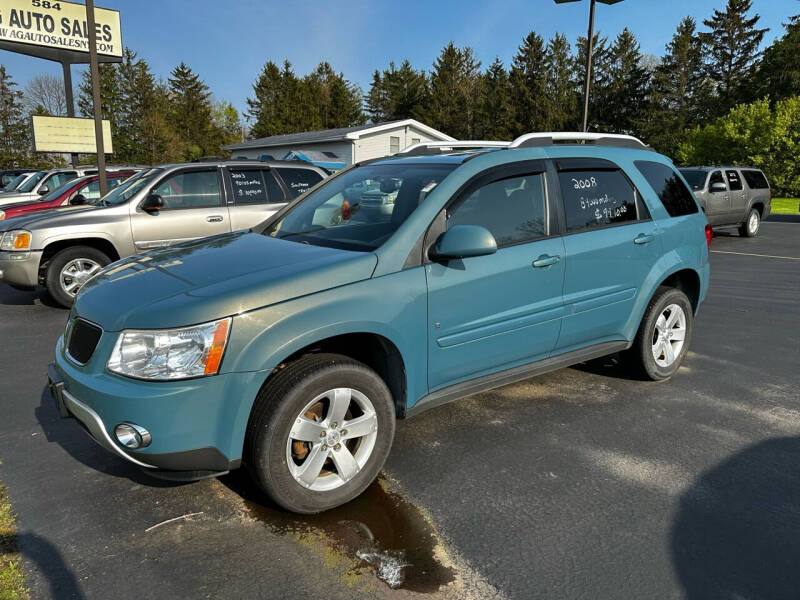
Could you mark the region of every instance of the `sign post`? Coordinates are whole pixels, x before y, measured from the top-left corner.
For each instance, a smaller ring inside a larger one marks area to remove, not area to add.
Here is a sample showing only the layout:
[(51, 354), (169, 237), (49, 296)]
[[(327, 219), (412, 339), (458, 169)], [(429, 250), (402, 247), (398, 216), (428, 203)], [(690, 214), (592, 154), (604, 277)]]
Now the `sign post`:
[(102, 108), (99, 87), (99, 73), (95, 21), (93, 0), (86, 0), (86, 10), (89, 38), (90, 69), (91, 71), (93, 106), (99, 178), (100, 196), (105, 196), (107, 192), (107, 183), (105, 165), (105, 155), (103, 143), (102, 118)]

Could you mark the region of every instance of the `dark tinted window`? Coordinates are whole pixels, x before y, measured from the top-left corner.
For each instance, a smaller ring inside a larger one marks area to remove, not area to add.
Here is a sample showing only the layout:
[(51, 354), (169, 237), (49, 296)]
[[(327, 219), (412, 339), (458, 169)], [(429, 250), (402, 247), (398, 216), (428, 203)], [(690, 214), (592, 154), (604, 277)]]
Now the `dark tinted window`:
[(766, 177), (761, 171), (755, 170), (741, 170), (742, 174), (748, 186), (752, 189), (768, 189), (769, 187)]
[(284, 194), (271, 172), (258, 169), (231, 169), (230, 174), (235, 204), (260, 204), (285, 202)]
[(494, 236), (498, 246), (524, 242), (546, 234), (546, 217), (544, 183), (542, 173), (499, 180), (480, 187), (448, 211), (447, 228), (457, 225), (479, 225), (487, 228)]
[(565, 211), (567, 230), (572, 231), (594, 228), (637, 220), (635, 190), (620, 170), (572, 170), (558, 172)]
[(704, 188), (707, 172), (702, 170), (680, 169), (680, 172), (689, 184), (695, 190), (701, 190)]
[(713, 171), (709, 179), (709, 189), (713, 184), (717, 183), (721, 183), (725, 184), (721, 171)]
[(743, 186), (741, 180), (737, 171), (733, 170), (727, 170), (726, 173), (729, 184), (730, 190), (734, 191), (743, 189)]
[(277, 168), (277, 171), (285, 183), (292, 197), (296, 197), (309, 189), (318, 183), (322, 178), (317, 172), (310, 169)]
[(635, 161), (635, 165), (645, 178), (656, 193), (670, 216), (675, 217), (698, 212), (698, 208), (692, 194), (674, 170), (665, 164), (648, 161)]
[(150, 193), (161, 196), (164, 204), (164, 209), (202, 208), (219, 206), (221, 197), (217, 172), (216, 170), (180, 172), (167, 178), (156, 186)]

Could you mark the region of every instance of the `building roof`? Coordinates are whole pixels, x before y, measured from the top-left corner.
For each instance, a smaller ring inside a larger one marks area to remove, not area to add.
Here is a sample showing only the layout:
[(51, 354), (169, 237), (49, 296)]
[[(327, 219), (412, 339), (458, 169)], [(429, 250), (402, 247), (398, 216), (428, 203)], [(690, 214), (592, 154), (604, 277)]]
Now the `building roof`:
[(224, 146), (225, 150), (237, 150), (325, 142), (358, 140), (361, 136), (407, 126), (413, 126), (424, 132), (431, 137), (445, 141), (453, 141), (455, 139), (414, 119), (405, 119), (396, 121), (370, 124), (350, 127), (303, 132), (265, 137)]

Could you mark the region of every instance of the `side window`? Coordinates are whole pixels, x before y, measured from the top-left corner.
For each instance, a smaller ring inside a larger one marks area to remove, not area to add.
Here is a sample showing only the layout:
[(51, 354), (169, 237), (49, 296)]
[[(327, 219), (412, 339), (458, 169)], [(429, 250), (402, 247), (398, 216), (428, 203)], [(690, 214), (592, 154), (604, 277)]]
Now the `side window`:
[(709, 181), (709, 190), (713, 184), (720, 183), (725, 184), (721, 171), (714, 171), (711, 175)]
[(743, 188), (741, 180), (737, 171), (733, 170), (727, 170), (726, 175), (729, 183), (729, 187), (731, 191), (737, 191)]
[(285, 183), (290, 193), (293, 198), (298, 196), (318, 183), (323, 178), (315, 171), (308, 169), (278, 168), (276, 170)]
[(171, 210), (175, 209), (215, 207), (220, 205), (221, 199), (218, 176), (216, 169), (215, 170), (182, 172), (170, 176), (155, 187), (151, 193), (161, 196), (164, 203), (164, 209)]
[(269, 202), (268, 196), (264, 180), (262, 169), (232, 169), (229, 171), (232, 184), (234, 203), (238, 205), (253, 204), (265, 204)]
[[(100, 197), (100, 192), (99, 181), (93, 181), (81, 187), (78, 191), (76, 195), (81, 194), (86, 200), (99, 199)], [(116, 186), (116, 180), (109, 180), (108, 184), (109, 190)]]
[(59, 187), (64, 183), (73, 179), (77, 178), (77, 172), (71, 171), (69, 172), (63, 172), (55, 173), (45, 180), (44, 184), (52, 191)]
[(479, 225), (487, 228), (494, 236), (499, 247), (528, 241), (547, 234), (547, 221), (546, 200), (543, 175), (539, 173), (493, 181), (475, 190), (464, 199), (448, 209), (447, 220), (448, 229), (455, 225)]
[(286, 201), (284, 192), (276, 180), (274, 174), (270, 171), (263, 171), (263, 175), (266, 185), (268, 198), (270, 203), (282, 203)]
[(699, 212), (697, 205), (692, 194), (675, 171), (667, 165), (661, 163), (649, 161), (635, 161), (635, 165), (648, 182), (657, 195), (670, 216), (675, 217)]
[(565, 212), (567, 232), (572, 232), (637, 221), (636, 191), (620, 169), (610, 169), (608, 170), (571, 170), (559, 172), (559, 179)]
[(390, 136), (390, 148), (389, 150), (390, 154), (394, 154), (400, 151), (400, 136)]
[(768, 189), (769, 187), (767, 180), (763, 172), (756, 170), (742, 170), (742, 174), (748, 186), (752, 189)]

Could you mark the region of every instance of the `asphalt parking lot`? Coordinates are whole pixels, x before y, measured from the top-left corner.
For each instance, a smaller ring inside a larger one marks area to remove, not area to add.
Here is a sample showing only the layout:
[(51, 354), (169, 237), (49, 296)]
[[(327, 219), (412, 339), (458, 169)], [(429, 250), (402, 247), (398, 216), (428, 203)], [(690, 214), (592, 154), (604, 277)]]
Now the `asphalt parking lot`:
[[(47, 393), (45, 369), (68, 314), (36, 296), (0, 285), (0, 473), (18, 517), (19, 544), (33, 598), (139, 598), (146, 596), (253, 598), (485, 598), (794, 598), (800, 589), (800, 316), (800, 217), (766, 222), (758, 239), (722, 233), (713, 240), (711, 288), (698, 317), (690, 351), (678, 375), (668, 383), (633, 381), (608, 358), (468, 398), (400, 423), (383, 479), (362, 498), (341, 510), (311, 519), (292, 518), (273, 509), (238, 474), (182, 485), (154, 480), (95, 445), (72, 421), (59, 419)], [(398, 590), (386, 585), (399, 571)]]

